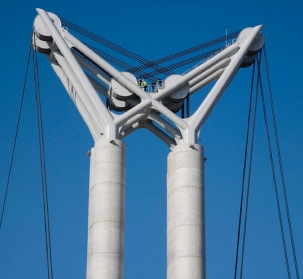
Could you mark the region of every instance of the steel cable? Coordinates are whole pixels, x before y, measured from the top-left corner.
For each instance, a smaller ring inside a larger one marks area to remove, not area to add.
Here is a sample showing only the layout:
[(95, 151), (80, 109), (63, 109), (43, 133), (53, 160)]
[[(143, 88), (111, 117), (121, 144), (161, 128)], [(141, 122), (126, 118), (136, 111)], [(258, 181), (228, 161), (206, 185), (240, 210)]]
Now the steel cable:
[[(248, 148), (250, 129), (251, 116), (252, 102), (254, 83), (255, 67), (255, 62), (254, 60), (252, 75), (250, 93), (249, 106), (247, 123), (246, 138), (245, 148), (244, 155), (243, 171), (242, 176), (242, 185), (240, 201), (240, 209), (238, 227), (237, 241), (236, 252), (235, 268), (234, 275), (234, 279), (236, 279), (237, 275), (238, 263), (239, 250), (241, 230), (242, 217), (243, 203), (244, 196), (245, 182), (246, 169), (247, 159)], [(257, 100), (256, 98), (255, 102), (255, 104)]]
[(42, 112), (40, 96), (40, 87), (39, 76), (37, 55), (34, 50), (32, 55), (33, 59), (34, 69), (34, 79), (36, 103), (36, 107), (38, 130), (38, 138), (40, 158), (40, 165), (42, 188), (43, 211), (44, 213), (44, 226), (45, 236), (46, 254), (47, 266), (48, 278), (53, 279), (52, 256), (51, 246), (50, 223), (49, 217), (48, 194), (46, 173), (46, 167), (44, 147), (44, 138), (42, 116)]
[(237, 32), (232, 33), (227, 36), (221, 37), (211, 41), (190, 48), (173, 54), (164, 57), (145, 64), (133, 68), (128, 70), (132, 70), (134, 72), (150, 67), (150, 63), (152, 65), (161, 64), (192, 53), (206, 48), (223, 42), (226, 40), (235, 39), (233, 38), (237, 37), (240, 32), (241, 31), (237, 31)]
[[(96, 53), (100, 55), (100, 57), (101, 57), (106, 60), (106, 61), (116, 65), (120, 67), (125, 70), (126, 70), (132, 66), (127, 63), (124, 62), (102, 51), (92, 46), (85, 44)], [(139, 73), (143, 75), (147, 73), (140, 71)]]
[[(169, 71), (173, 69), (179, 68), (183, 66), (187, 65), (200, 60), (207, 58), (217, 52), (223, 48), (219, 48), (214, 50), (213, 50), (206, 53), (195, 56), (187, 59), (183, 61), (178, 62), (171, 65), (163, 68), (161, 71), (163, 71), (162, 74), (166, 74)], [(154, 72), (147, 73), (143, 75), (140, 75), (139, 78), (141, 78), (152, 79), (157, 73), (156, 71), (152, 71)], [(153, 79), (152, 81), (154, 81)]]
[(265, 43), (263, 47), (264, 52), (263, 53), (265, 64), (266, 73), (268, 88), (270, 103), (274, 129), (275, 139), (276, 144), (277, 148), (278, 157), (280, 174), (282, 183), (282, 186), (286, 211), (287, 218), (289, 230), (293, 255), (297, 279), (299, 279), (300, 278), (296, 255), (294, 240), (290, 216), (286, 187), (284, 174), (281, 154), (279, 141), (278, 134), (276, 119), (274, 107), (274, 104), (272, 91), (270, 79), (268, 63), (266, 50)]
[(259, 77), (260, 83), (259, 82), (262, 102), (263, 114), (266, 131), (268, 147), (271, 166), (272, 174), (273, 181), (277, 207), (279, 220), (280, 227), (282, 240), (285, 259), (288, 277), (290, 279), (291, 277), (288, 258), (286, 245), (285, 236), (282, 218), (281, 208), (280, 204), (278, 191), (276, 177), (274, 165), (272, 149), (269, 131), (269, 127), (267, 117), (265, 102), (261, 77)]
[[(150, 61), (130, 51), (126, 50), (126, 49), (115, 44), (87, 30), (68, 21), (62, 18), (60, 18), (62, 22), (62, 24), (71, 29), (101, 44), (132, 59), (142, 64), (146, 63), (150, 63)], [(160, 70), (163, 68), (159, 65), (158, 65), (150, 67), (156, 70)], [(170, 72), (170, 74), (175, 74), (172, 72)]]
[[(178, 62), (167, 67), (163, 67), (160, 72), (164, 75), (173, 69), (179, 68), (197, 61), (205, 59), (223, 49), (219, 48), (214, 50), (189, 58), (183, 61)], [(87, 44), (86, 44), (88, 47), (107, 61), (118, 66), (127, 71), (129, 70), (127, 70), (130, 66), (130, 65), (104, 52), (94, 47)], [(160, 71), (155, 71), (148, 73), (146, 73), (142, 71), (138, 71), (139, 75), (138, 78), (145, 79), (147, 79), (153, 82), (157, 80), (156, 76), (159, 72)], [(75, 48), (78, 52), (80, 51)]]
[(190, 48), (161, 58), (154, 61), (150, 61), (109, 41), (81, 27), (62, 18), (61, 17), (62, 24), (71, 29), (99, 43), (104, 45), (109, 48), (126, 56), (142, 64), (142, 65), (136, 67), (130, 66), (124, 70), (132, 73), (136, 73), (147, 68), (153, 68), (155, 73), (160, 74), (164, 72), (162, 71), (166, 68), (165, 73), (172, 74), (176, 74), (170, 71), (168, 67), (163, 67), (158, 65), (164, 63), (182, 56), (187, 55), (200, 50), (223, 42), (227, 40), (234, 39), (239, 35), (240, 31), (235, 32), (230, 34), (199, 45)]
[[(245, 246), (246, 237), (247, 225), (248, 212), (249, 198), (251, 181), (252, 161), (253, 157), (254, 139), (255, 132), (255, 128), (257, 113), (257, 109), (258, 93), (259, 78), (257, 78), (256, 92), (254, 106), (254, 111), (252, 129), (251, 141), (250, 150), (249, 166), (248, 170), (247, 189), (246, 193), (245, 210), (244, 221), (243, 230), (243, 234), (241, 252), (241, 257), (240, 274), (240, 278), (242, 279), (243, 275), (244, 260)], [(258, 60), (258, 66), (257, 64), (258, 72), (258, 76), (260, 72), (260, 60)]]
[(26, 68), (25, 75), (21, 97), (20, 105), (19, 110), (17, 121), (16, 130), (13, 145), (12, 152), (9, 169), (8, 173), (8, 177), (5, 190), (4, 199), (1, 212), (0, 225), (0, 230), (2, 225), (4, 214), (6, 202), (10, 180), (13, 163), (15, 151), (17, 140), (20, 122), (23, 104), (24, 97), (27, 80), (28, 70), (30, 61), (31, 53), (32, 48), (30, 43), (30, 48), (29, 50)]

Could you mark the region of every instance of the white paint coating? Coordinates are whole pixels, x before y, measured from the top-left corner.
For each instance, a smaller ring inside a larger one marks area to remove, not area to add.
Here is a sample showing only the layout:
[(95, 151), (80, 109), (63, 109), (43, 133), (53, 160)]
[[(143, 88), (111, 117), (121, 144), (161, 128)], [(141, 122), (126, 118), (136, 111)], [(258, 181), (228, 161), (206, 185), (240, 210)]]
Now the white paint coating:
[(124, 234), (125, 190), (125, 144), (120, 140), (112, 140), (112, 144), (109, 139), (103, 139), (96, 142), (94, 147), (91, 151), (90, 186), (89, 193), (89, 209), (88, 232), (87, 278), (88, 279), (123, 279), (124, 267)]
[(168, 156), (167, 185), (167, 279), (205, 279), (205, 236), (204, 181), (204, 154), (203, 147), (197, 144), (178, 144)]
[[(125, 147), (122, 141), (114, 139), (120, 136), (126, 136), (142, 126), (149, 129), (171, 147), (178, 143), (168, 157), (167, 212), (167, 279), (205, 279), (205, 239), (204, 194), (204, 162), (203, 147), (196, 144), (200, 129), (242, 64), (248, 53), (257, 51), (263, 44), (262, 25), (244, 30), (237, 42), (170, 84), (158, 93), (150, 95), (139, 87), (135, 78), (130, 78), (121, 73), (60, 26), (58, 22), (53, 22), (51, 15), (40, 9), (36, 9), (40, 16), (35, 19), (35, 37), (33, 42), (39, 52), (52, 52), (49, 56), (52, 65), (73, 99), (90, 130), (96, 142), (91, 154), (91, 161), (89, 203), (87, 279), (123, 279), (124, 265), (124, 214), (125, 192)], [(190, 118), (182, 119), (162, 104), (163, 98), (181, 99), (185, 96), (180, 89), (184, 86), (192, 94), (213, 80), (218, 78), (218, 80), (196, 112)], [(86, 75), (79, 63), (106, 85), (110, 84), (109, 75), (113, 78), (111, 85), (116, 84), (114, 98), (120, 101), (133, 101), (134, 108), (120, 115), (112, 114), (102, 102), (95, 89), (99, 90), (102, 94), (107, 95), (107, 89), (91, 77)], [(145, 118), (153, 120), (166, 131), (172, 134), (176, 141), (168, 135)], [(69, 48), (75, 47), (90, 60), (87, 60)], [(177, 128), (161, 118), (160, 113), (169, 119)], [(48, 48), (41, 40), (50, 40)], [(76, 92), (79, 96), (80, 103), (75, 102)], [(140, 98), (131, 99), (132, 92)], [(103, 70), (98, 70), (91, 62)]]

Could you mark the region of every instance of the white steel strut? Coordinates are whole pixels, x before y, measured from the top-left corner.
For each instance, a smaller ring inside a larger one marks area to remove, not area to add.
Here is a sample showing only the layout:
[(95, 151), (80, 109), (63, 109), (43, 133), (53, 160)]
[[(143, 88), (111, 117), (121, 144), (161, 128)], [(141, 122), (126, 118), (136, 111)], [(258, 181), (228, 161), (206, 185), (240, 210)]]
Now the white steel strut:
[[(203, 147), (196, 143), (201, 128), (240, 67), (250, 66), (265, 42), (261, 32), (263, 25), (243, 29), (236, 41), (202, 64), (184, 75), (173, 75), (166, 78), (163, 86), (152, 93), (145, 92), (138, 84), (136, 77), (126, 72), (120, 72), (62, 27), (58, 16), (37, 8), (38, 15), (34, 21), (33, 47), (45, 55), (67, 91), (92, 134), (95, 144), (91, 151), (88, 234), (87, 279), (123, 279), (124, 265), (124, 214), (125, 192), (125, 144), (120, 140), (140, 128), (146, 128), (168, 145), (172, 151), (168, 157), (167, 190), (167, 279), (205, 279), (205, 229), (204, 206), (204, 154)], [(213, 87), (194, 114), (187, 118), (181, 118), (176, 115), (188, 95), (193, 94), (211, 82), (215, 82)], [(112, 110), (108, 109), (98, 94), (106, 97)], [(122, 112), (122, 114), (115, 113), (111, 110)], [(163, 116), (173, 123), (169, 123)]]

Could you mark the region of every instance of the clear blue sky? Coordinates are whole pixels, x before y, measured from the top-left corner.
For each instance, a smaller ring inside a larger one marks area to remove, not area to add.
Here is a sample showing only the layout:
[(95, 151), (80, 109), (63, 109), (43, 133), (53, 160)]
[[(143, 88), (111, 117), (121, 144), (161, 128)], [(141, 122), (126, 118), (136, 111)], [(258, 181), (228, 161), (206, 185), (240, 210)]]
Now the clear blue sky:
[[(2, 3), (0, 14), (1, 49), (0, 88), (1, 137), (0, 144), (0, 206), (3, 199), (14, 135), (33, 21), (36, 14), (35, 8), (39, 7), (52, 12), (142, 56), (152, 60), (199, 44), (224, 35), (226, 25), (230, 32), (265, 23), (264, 32), (266, 43), (276, 110), (278, 127), (298, 260), (300, 271), (303, 277), (303, 184), (302, 160), (303, 156), (303, 102), (302, 1), (176, 1), (44, 1), (27, 1), (13, 0)], [(91, 136), (62, 86), (43, 55), (39, 55), (39, 60), (49, 195), (54, 275), (54, 279), (85, 279), (86, 257), (89, 159), (85, 154), (94, 145)], [(206, 205), (207, 279), (233, 278), (238, 214), (251, 69), (242, 69), (228, 88), (202, 130), (200, 143), (205, 147), (206, 162)], [(139, 131), (126, 139), (127, 149), (126, 229), (125, 238), (125, 279), (143, 279), (166, 278), (166, 160), (169, 150), (162, 142), (146, 131)], [(25, 100), (4, 221), (0, 233), (0, 278), (7, 279), (46, 279), (45, 251), (37, 137), (32, 71), (31, 65)], [(287, 277), (285, 267), (263, 122), (259, 109), (257, 125), (248, 225), (244, 278), (282, 279)], [(201, 92), (199, 99), (203, 99), (207, 92)]]

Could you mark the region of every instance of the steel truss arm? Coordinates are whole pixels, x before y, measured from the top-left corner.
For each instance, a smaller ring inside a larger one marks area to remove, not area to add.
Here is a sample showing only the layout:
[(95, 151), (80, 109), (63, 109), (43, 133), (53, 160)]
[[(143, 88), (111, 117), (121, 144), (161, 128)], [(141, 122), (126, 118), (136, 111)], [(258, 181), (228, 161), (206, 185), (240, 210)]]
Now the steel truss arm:
[(195, 78), (200, 74), (207, 70), (225, 58), (232, 56), (232, 55), (238, 51), (239, 47), (237, 44), (233, 44), (224, 50), (220, 53), (204, 63), (195, 69), (191, 71), (178, 80), (177, 82), (169, 86), (168, 86), (164, 89), (158, 94), (154, 94), (153, 97), (154, 100), (160, 100), (169, 95), (174, 91)]
[(98, 91), (105, 97), (107, 97), (107, 93), (108, 89), (106, 88), (92, 77), (88, 74), (85, 75), (87, 76), (89, 80), (97, 91)]
[(41, 9), (37, 9), (37, 11), (51, 34), (55, 43), (67, 61), (82, 87), (83, 89), (92, 101), (99, 116), (105, 124), (106, 128), (106, 134), (108, 138), (115, 138), (115, 131), (113, 131), (113, 118), (105, 106), (100, 99), (97, 93), (89, 81), (82, 69), (73, 55), (69, 47), (53, 22), (45, 11)]
[[(173, 83), (166, 85), (164, 89), (156, 93), (149, 94), (140, 88), (136, 83), (120, 72), (76, 38), (60, 26), (60, 21), (53, 21), (45, 11), (37, 9), (40, 16), (51, 35), (53, 42), (48, 44), (54, 58), (61, 67), (54, 68), (70, 95), (69, 83), (76, 92), (80, 106), (77, 107), (92, 133), (94, 139), (124, 137), (140, 127), (148, 128), (170, 146), (174, 146), (177, 143), (196, 143), (198, 133), (225, 90), (235, 75), (264, 25), (261, 25), (247, 29), (239, 41), (229, 46), (199, 66), (182, 76)], [(217, 81), (198, 109), (191, 117), (184, 119), (179, 117), (167, 107), (167, 97), (169, 97), (182, 87), (188, 86), (188, 95), (193, 94), (215, 79)], [(133, 104), (132, 108), (120, 115), (113, 113), (106, 108), (97, 92), (108, 98), (108, 91), (112, 84), (112, 79), (137, 97), (132, 99), (125, 99), (127, 103)], [(152, 121), (159, 125), (165, 132), (154, 125)], [(160, 114), (166, 117), (168, 121), (163, 119)], [(168, 136), (166, 132), (172, 135), (173, 139)], [(86, 69), (89, 74), (84, 71), (82, 67)], [(174, 125), (167, 122), (172, 121)], [(94, 78), (95, 76), (101, 83)]]
[(192, 131), (189, 133), (195, 133), (193, 134), (189, 136), (190, 138), (194, 136), (196, 138), (197, 134), (200, 130), (202, 125), (203, 125), (213, 109), (224, 92), (237, 72), (250, 47), (253, 44), (256, 37), (259, 34), (263, 27), (263, 24), (258, 26), (254, 27), (250, 35), (246, 39), (240, 47), (239, 51), (233, 56), (230, 63), (222, 74), (221, 76), (209, 93), (198, 109), (188, 120), (190, 126)]
[(173, 148), (177, 144), (175, 140), (174, 139), (170, 137), (160, 129), (153, 124), (152, 121), (149, 120), (142, 126), (152, 132), (154, 134), (163, 141), (171, 148)]
[(135, 123), (134, 123), (126, 129), (121, 132), (119, 138), (120, 139), (122, 139), (127, 136), (139, 129), (141, 128), (145, 128), (151, 132), (169, 146), (167, 147), (173, 148), (177, 144), (175, 140), (174, 139), (170, 137), (160, 129), (153, 124), (151, 120), (145, 119), (142, 120)]
[(226, 67), (230, 62), (231, 60), (231, 58), (226, 58), (224, 59), (208, 69), (209, 70), (204, 71), (196, 77), (190, 80), (189, 83), (190, 88), (191, 88), (196, 85), (203, 81), (210, 76), (219, 70)]
[(193, 86), (191, 88), (190, 86), (189, 93), (191, 95), (193, 94), (208, 84), (215, 80), (219, 78), (222, 73), (223, 73), (225, 69), (223, 68), (222, 68), (218, 70), (205, 78)]
[(115, 79), (118, 82), (127, 89), (131, 92), (135, 94), (144, 100), (151, 99), (150, 95), (145, 92), (120, 72), (116, 69), (95, 53), (89, 48), (84, 44), (72, 35), (65, 30), (63, 30), (64, 34), (63, 35), (65, 40), (72, 44), (74, 46), (86, 56), (95, 63), (102, 69)]
[(75, 89), (77, 98), (81, 100), (81, 102), (86, 109), (86, 110), (90, 112), (90, 115), (94, 125), (98, 128), (99, 134), (104, 133), (104, 131), (105, 125), (102, 125), (96, 110), (94, 106), (84, 90), (83, 89), (75, 76), (73, 72), (70, 68), (69, 65), (64, 57), (56, 52), (53, 51), (52, 53), (54, 57), (63, 70), (69, 81)]
[[(179, 130), (161, 117), (158, 113), (158, 112), (152, 109), (149, 109), (149, 111), (144, 113), (140, 113), (138, 114), (138, 118), (136, 118), (136, 115), (131, 118), (121, 127), (121, 131), (122, 131), (128, 127), (128, 126), (142, 118), (146, 117), (151, 120), (155, 122), (161, 127), (173, 136), (174, 139), (178, 141), (182, 138), (182, 135)], [(140, 102), (140, 101), (136, 99), (133, 99), (129, 101), (133, 106), (137, 106)]]
[(80, 64), (81, 65), (94, 75), (105, 84), (108, 86), (109, 86), (110, 82), (110, 77), (108, 76), (98, 68), (94, 65), (88, 61), (74, 49), (72, 48), (71, 50), (73, 54), (77, 60)]
[(178, 141), (182, 139), (182, 135), (179, 130), (172, 125), (161, 117), (157, 112), (153, 111), (149, 113), (149, 117), (147, 117), (155, 122), (164, 129), (172, 135), (176, 141)]
[(46, 55), (53, 69), (59, 78), (69, 95), (73, 101), (83, 119), (91, 133), (95, 141), (101, 139), (101, 134), (100, 136), (99, 130), (95, 123), (93, 121), (91, 116), (89, 112), (83, 104), (81, 100), (82, 99), (75, 99), (76, 91), (74, 87), (70, 82), (62, 68), (56, 63), (52, 62), (52, 61), (49, 55)]
[(143, 121), (140, 121), (135, 123), (120, 133), (119, 138), (120, 139), (122, 139), (131, 134), (137, 130), (143, 127), (144, 123), (144, 119)]

